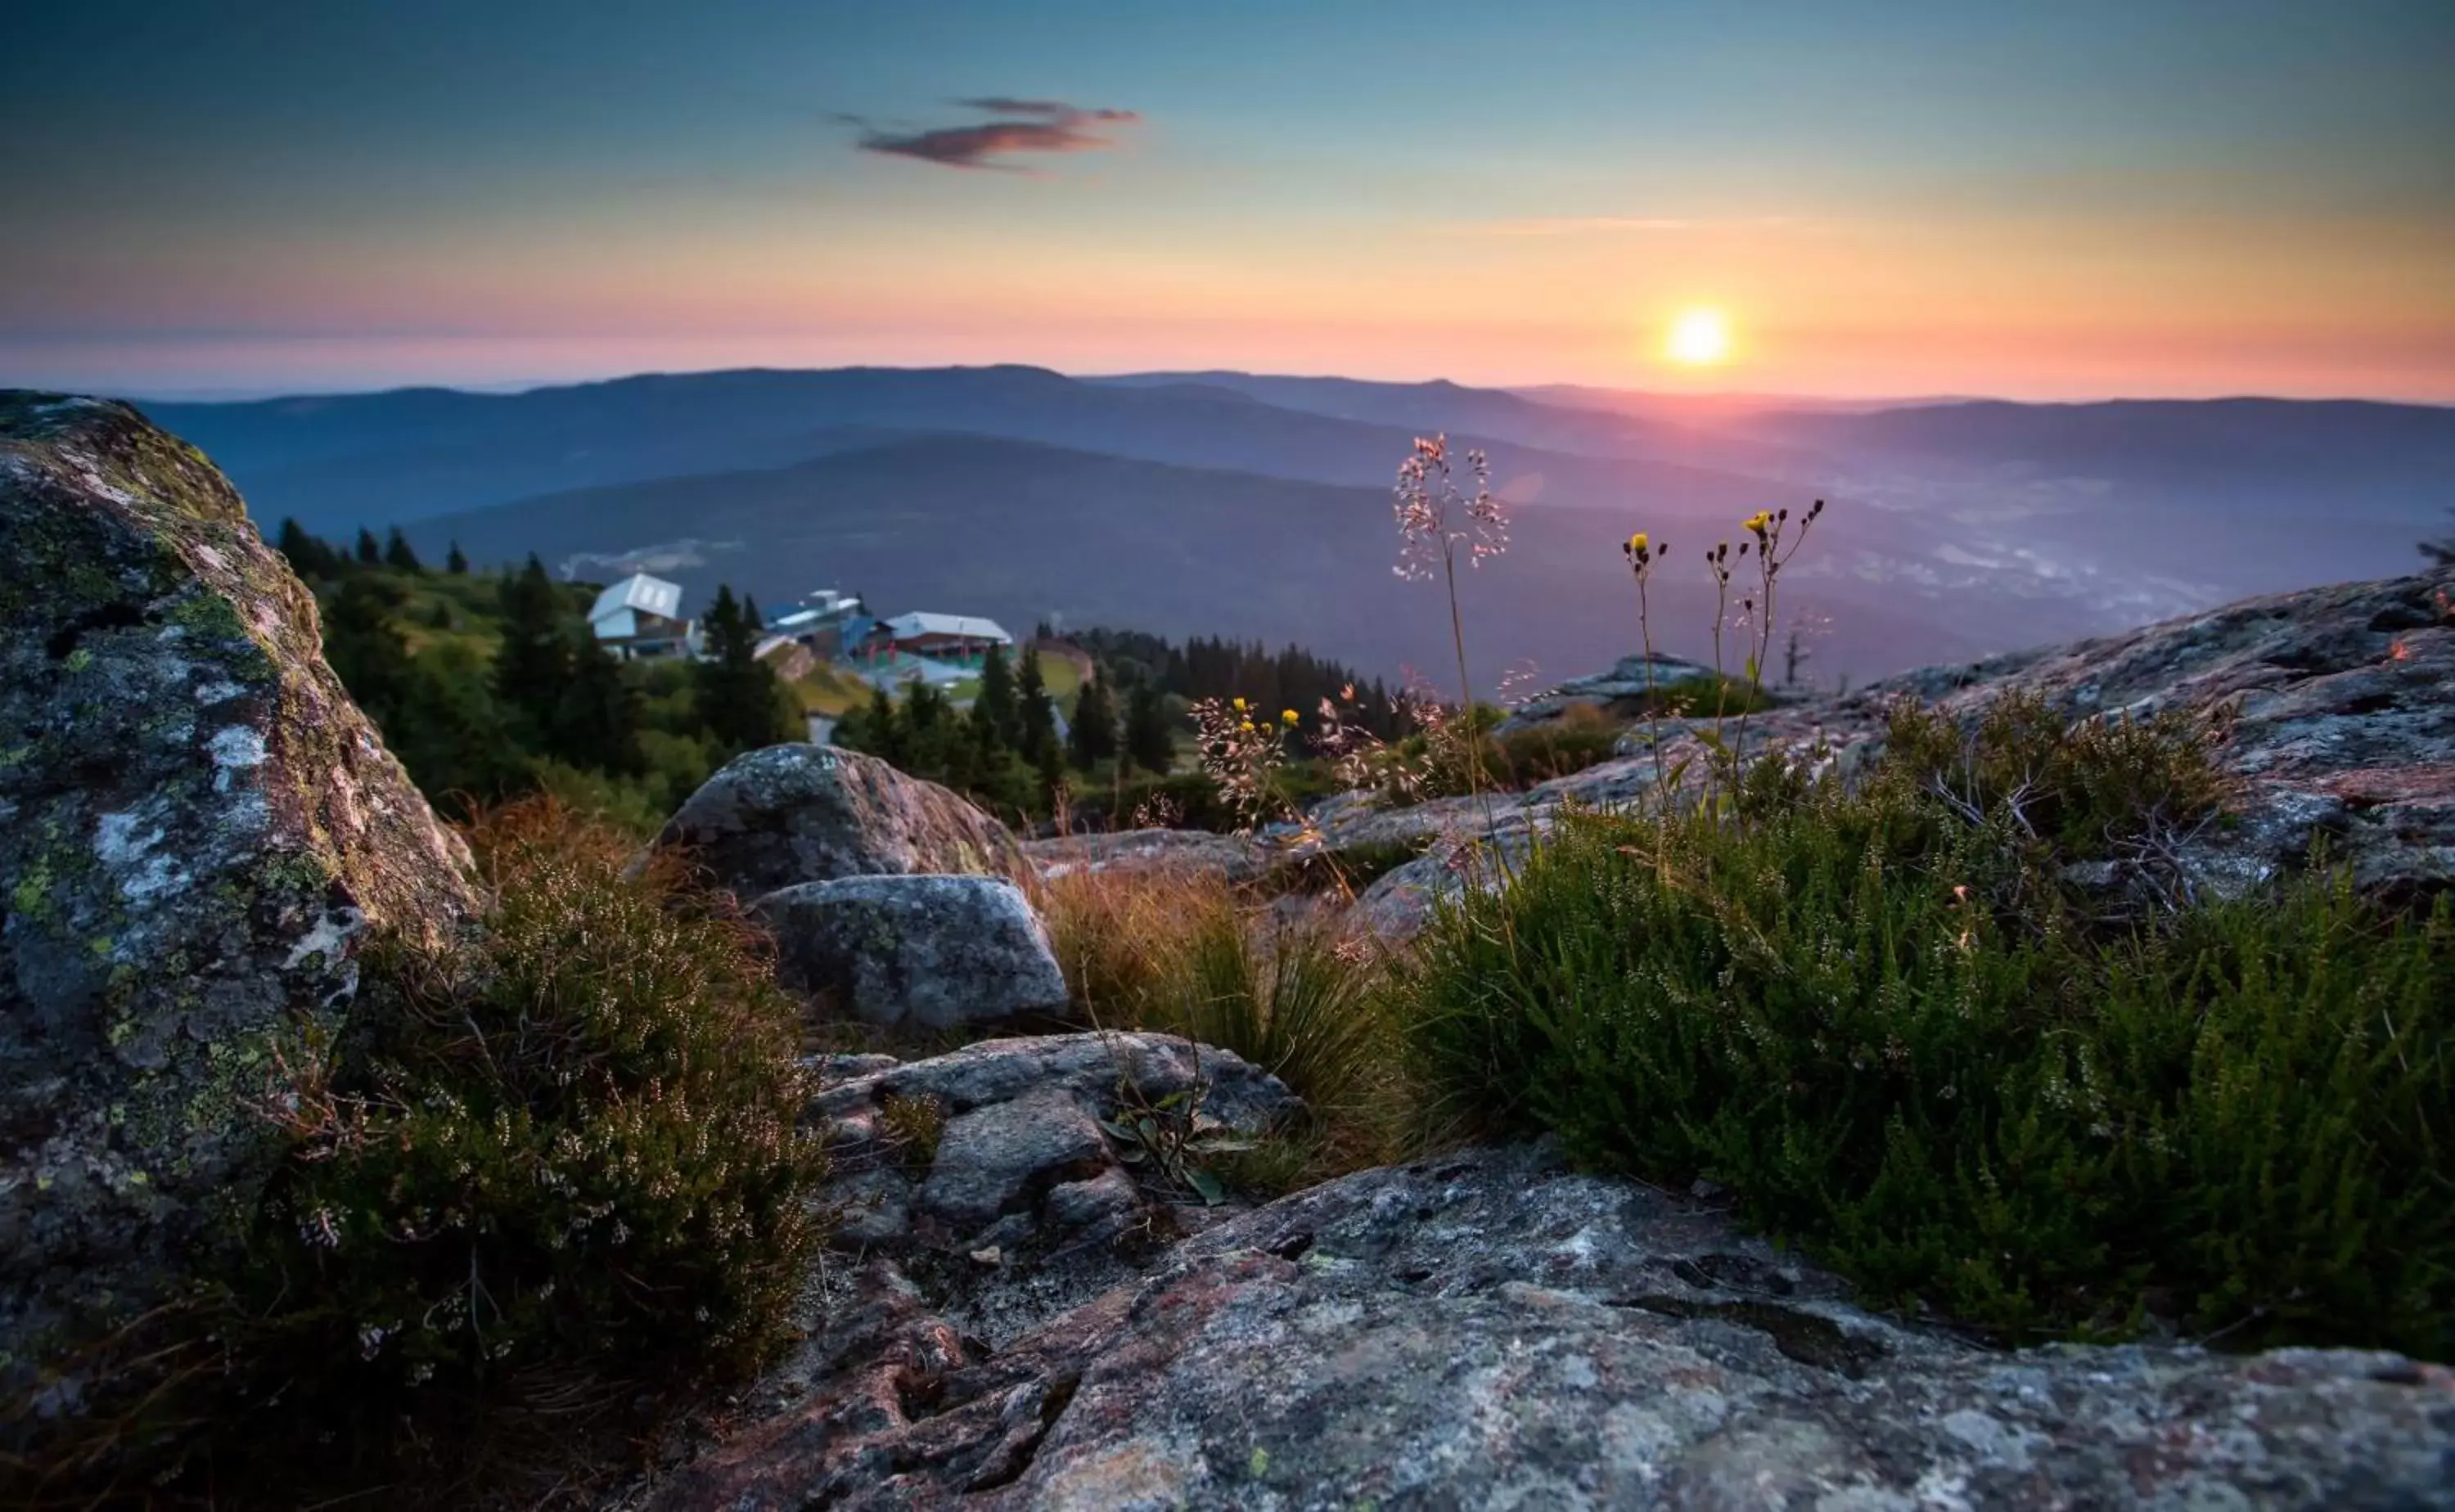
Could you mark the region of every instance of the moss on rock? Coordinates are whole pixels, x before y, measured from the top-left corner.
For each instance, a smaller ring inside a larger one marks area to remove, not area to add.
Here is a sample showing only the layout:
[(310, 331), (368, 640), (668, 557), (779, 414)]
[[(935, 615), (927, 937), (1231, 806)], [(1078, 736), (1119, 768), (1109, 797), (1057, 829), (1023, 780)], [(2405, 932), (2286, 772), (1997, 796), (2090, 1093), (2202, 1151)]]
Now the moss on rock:
[(421, 936), (451, 928), (474, 907), (465, 849), (436, 819), (322, 660), (314, 599), (259, 536), (237, 494), (202, 455), (116, 402), (0, 392), (0, 1397), (35, 1387), (70, 1412), (87, 1392), (64, 1363), (72, 1344), (174, 1292), (196, 1259), (224, 1244), (275, 1145), (271, 1129), (253, 1110), (284, 1062), (335, 1032), (355, 987), (355, 943), (374, 926)]

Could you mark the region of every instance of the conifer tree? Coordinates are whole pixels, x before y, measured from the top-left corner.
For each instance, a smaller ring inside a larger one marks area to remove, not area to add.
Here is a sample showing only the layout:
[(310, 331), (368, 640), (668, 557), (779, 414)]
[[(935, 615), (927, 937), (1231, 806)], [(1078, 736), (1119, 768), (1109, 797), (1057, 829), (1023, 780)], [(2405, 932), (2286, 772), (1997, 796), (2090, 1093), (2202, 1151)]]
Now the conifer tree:
[(406, 643), (391, 620), (393, 594), (373, 579), (354, 575), (344, 580), (325, 626), (325, 658), (355, 701), (380, 726), (398, 723), (410, 677), (411, 664)]
[(278, 528), (275, 547), (289, 563), (293, 571), (303, 579), (328, 578), (336, 575), (339, 561), (332, 547), (308, 533), (293, 518), (285, 517)]
[(1156, 684), (1147, 678), (1135, 684), (1129, 693), (1124, 739), (1126, 755), (1132, 763), (1157, 775), (1167, 775), (1174, 761), (1174, 746), (1162, 696)]
[(446, 562), (446, 572), (455, 575), (465, 575), (469, 570), (469, 561), (455, 539), (450, 545)]
[(533, 553), (520, 572), (504, 579), (500, 591), (503, 631), (494, 668), (495, 695), (507, 713), (538, 735), (541, 746), (553, 730), (564, 690), (571, 680), (575, 626), (566, 620), (562, 596)]
[(389, 530), (384, 551), (384, 564), (396, 570), (414, 573), (423, 572), (422, 565), (399, 528), (396, 526)]
[(376, 538), (370, 530), (362, 526), (357, 533), (355, 547), (355, 559), (361, 565), (370, 566), (380, 565), (382, 558), (382, 549)]
[(1010, 750), (1020, 746), (1022, 739), (1022, 719), (1014, 669), (1004, 648), (992, 645), (983, 664), (980, 689), (973, 703), (972, 716), (987, 741), (993, 741), (996, 749)]
[(1026, 761), (1045, 775), (1051, 771), (1062, 772), (1062, 754), (1056, 736), (1054, 705), (1046, 690), (1038, 655), (1026, 648), (1021, 658), (1017, 680), (1020, 736), (1015, 747)]
[(639, 694), (623, 675), (620, 664), (591, 634), (574, 637), (569, 677), (555, 707), (548, 735), (551, 753), (569, 765), (631, 776), (645, 770), (646, 762), (639, 740), (640, 711)]
[(763, 747), (795, 737), (774, 671), (756, 657), (757, 629), (728, 585), (721, 585), (705, 620), (703, 659), (697, 666), (700, 717), (718, 743), (737, 753)]
[(1106, 680), (1105, 669), (1095, 664), (1092, 675), (1082, 687), (1068, 733), (1068, 754), (1074, 765), (1086, 771), (1115, 756), (1118, 745), (1115, 712)]

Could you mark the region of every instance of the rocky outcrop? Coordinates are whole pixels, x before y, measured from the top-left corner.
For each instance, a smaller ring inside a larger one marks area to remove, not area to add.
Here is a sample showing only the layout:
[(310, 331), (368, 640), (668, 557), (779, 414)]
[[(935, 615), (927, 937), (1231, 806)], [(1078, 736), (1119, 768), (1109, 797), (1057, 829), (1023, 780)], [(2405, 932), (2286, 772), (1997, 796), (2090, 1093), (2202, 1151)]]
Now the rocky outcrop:
[(837, 1012), (878, 1028), (944, 1029), (1065, 1010), (1068, 991), (1043, 924), (1018, 887), (1001, 878), (972, 876), (866, 876), (796, 885), (764, 896), (753, 907), (776, 938), (779, 977), (786, 986), (816, 996)]
[(1712, 668), (1659, 653), (1637, 653), (1622, 658), (1607, 672), (1572, 679), (1521, 700), (1497, 728), (1503, 734), (1545, 724), (1578, 707), (1623, 716), (1641, 714), (1649, 698), (1674, 692), (1680, 685), (1712, 679)]
[[(225, 1241), (254, 1197), (274, 1141), (251, 1103), (266, 1094), (280, 1061), (311, 1057), (306, 1037), (333, 1032), (355, 985), (355, 949), (370, 930), (444, 931), (473, 908), (466, 857), (322, 662), (314, 599), (258, 536), (235, 493), (203, 456), (119, 404), (23, 393), (0, 393), (0, 1395), (44, 1364), (47, 1338), (110, 1322), (156, 1301), (183, 1268)], [(51, 1406), (70, 1408), (79, 1388), (74, 1379), (53, 1381)]]
[(1254, 837), (1192, 830), (1141, 829), (1111, 834), (1058, 837), (1024, 841), (1023, 850), (1047, 880), (1079, 874), (1112, 874), (1140, 877), (1184, 873), (1215, 874), (1238, 884), (1261, 877), (1274, 859), (1274, 847)]
[(1230, 1053), (1161, 1034), (1085, 1034), (984, 1041), (946, 1055), (903, 1064), (874, 1058), (842, 1058), (822, 1067), (829, 1081), (812, 1109), (825, 1131), (834, 1176), (822, 1200), (836, 1212), (836, 1248), (895, 1261), (938, 1285), (943, 1308), (972, 1334), (1003, 1341), (1132, 1275), (1136, 1260), (1241, 1205), (1210, 1202), (1188, 1180), (1200, 1165), (1172, 1162), (1127, 1135), (1139, 1111), (1199, 1149), (1225, 1135), (1262, 1136), (1301, 1117), (1304, 1105), (1275, 1079)]
[(878, 758), (833, 747), (785, 743), (746, 754), (722, 767), (676, 812), (655, 842), (659, 849), (684, 851), (713, 882), (748, 900), (795, 884), (870, 875), (921, 874), (981, 874), (1027, 881), (1032, 872), (1014, 837), (1002, 823), (945, 787), (903, 775)]
[[(2436, 893), (2455, 883), (2455, 570), (2264, 596), (2117, 635), (1954, 667), (1928, 668), (1752, 716), (1744, 728), (1746, 752), (1826, 750), (1847, 771), (1879, 754), (1891, 706), (1904, 696), (1974, 719), (1991, 700), (2016, 690), (2041, 696), (2073, 719), (2181, 710), (2208, 717), (2217, 766), (2233, 779), (2232, 822), (2188, 838), (2178, 858), (2189, 875), (2219, 890), (2244, 886), (2304, 864), (2318, 839), (2364, 891), (2400, 897)], [(1648, 738), (1660, 738), (1665, 768), (1700, 776), (1708, 767), (1695, 723), (1669, 719), (1630, 731), (1631, 755), (1519, 793), (1383, 809), (1349, 796), (1322, 805), (1314, 818), (1331, 847), (1422, 836), (1432, 845), (1427, 858), (1385, 877), (1358, 917), (1390, 938), (1410, 937), (1470, 868), (1455, 853), (1497, 835), (1505, 847), (1522, 846), (1567, 801), (1604, 807), (1644, 803), (1654, 794), (1657, 769)]]
[(2455, 1373), (2386, 1354), (2289, 1350), (2243, 1358), (2167, 1345), (1995, 1351), (1855, 1309), (1835, 1281), (1689, 1203), (1627, 1183), (1568, 1174), (1539, 1149), (1520, 1147), (1363, 1173), (1270, 1204), (1188, 1239), (1158, 1268), (993, 1348), (967, 1340), (898, 1268), (880, 1262), (862, 1275), (803, 1398), (676, 1474), (651, 1500), (659, 1508), (1088, 1508), (1602, 1507), (1851, 1509), (2157, 1507), (2455, 1508)]
[(1956, 713), (1973, 713), (2004, 688), (2039, 693), (2075, 718), (2178, 710), (2214, 716), (2222, 730), (2218, 762), (2236, 781), (2236, 826), (2194, 838), (2183, 859), (2219, 885), (2249, 883), (2300, 864), (2320, 837), (2364, 890), (2397, 895), (2434, 893), (2455, 883), (2455, 568), (2435, 573), (2253, 598), (2121, 635), (1958, 667), (1920, 670), (1806, 710), (1783, 710), (1767, 721), (1774, 737), (1804, 742), (1816, 719), (1851, 760), (1876, 750), (1885, 703), (1906, 694)]

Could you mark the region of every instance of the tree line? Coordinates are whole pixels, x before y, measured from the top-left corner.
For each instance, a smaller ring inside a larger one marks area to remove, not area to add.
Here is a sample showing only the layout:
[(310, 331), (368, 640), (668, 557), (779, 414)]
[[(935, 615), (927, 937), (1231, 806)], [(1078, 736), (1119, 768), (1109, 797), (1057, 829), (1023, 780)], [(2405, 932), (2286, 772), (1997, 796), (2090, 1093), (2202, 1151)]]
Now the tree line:
[(835, 731), (835, 743), (882, 757), (901, 770), (943, 783), (999, 812), (1036, 816), (1047, 813), (1058, 789), (1104, 771), (1113, 778), (1136, 769), (1164, 776), (1174, 763), (1174, 717), (1157, 685), (1137, 681), (1121, 700), (1106, 667), (1097, 663), (1078, 692), (1072, 717), (1062, 722), (1038, 655), (1027, 648), (1018, 657), (993, 647), (982, 664), (977, 691), (968, 709), (958, 710), (946, 694), (923, 681), (913, 681), (899, 695), (889, 688), (845, 715)]
[(802, 736), (799, 703), (755, 653), (762, 625), (755, 603), (721, 586), (701, 621), (703, 656), (697, 660), (622, 661), (598, 641), (584, 616), (598, 585), (556, 583), (534, 554), (517, 571), (475, 572), (456, 543), (441, 572), (429, 571), (396, 528), (383, 541), (362, 528), (352, 547), (335, 547), (284, 519), (275, 546), (315, 594), (322, 608), (326, 659), (423, 792), (449, 812), (548, 788), (638, 824), (654, 824), (733, 755)]
[(1191, 637), (1180, 643), (1146, 632), (1094, 627), (1065, 636), (1106, 667), (1122, 687), (1133, 688), (1147, 683), (1182, 701), (1244, 698), (1254, 707), (1272, 711), (1295, 709), (1309, 728), (1323, 699), (1340, 706), (1344, 719), (1385, 740), (1399, 738), (1408, 728), (1383, 680), (1366, 678), (1353, 668), (1291, 643), (1274, 653), (1259, 641), (1242, 642), (1221, 637)]

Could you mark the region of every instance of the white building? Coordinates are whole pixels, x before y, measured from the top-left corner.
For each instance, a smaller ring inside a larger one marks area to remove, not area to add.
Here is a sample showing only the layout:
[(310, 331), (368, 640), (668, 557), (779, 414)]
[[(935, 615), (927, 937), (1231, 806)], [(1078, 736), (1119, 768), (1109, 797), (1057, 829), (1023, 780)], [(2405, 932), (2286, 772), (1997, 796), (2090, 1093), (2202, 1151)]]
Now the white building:
[(1012, 646), (1012, 637), (992, 619), (965, 615), (913, 612), (882, 622), (883, 634), (898, 652), (975, 667), (990, 649)]
[(694, 622), (680, 616), (680, 586), (644, 574), (636, 574), (603, 589), (587, 615), (592, 631), (600, 644), (625, 659), (689, 654), (697, 649)]

